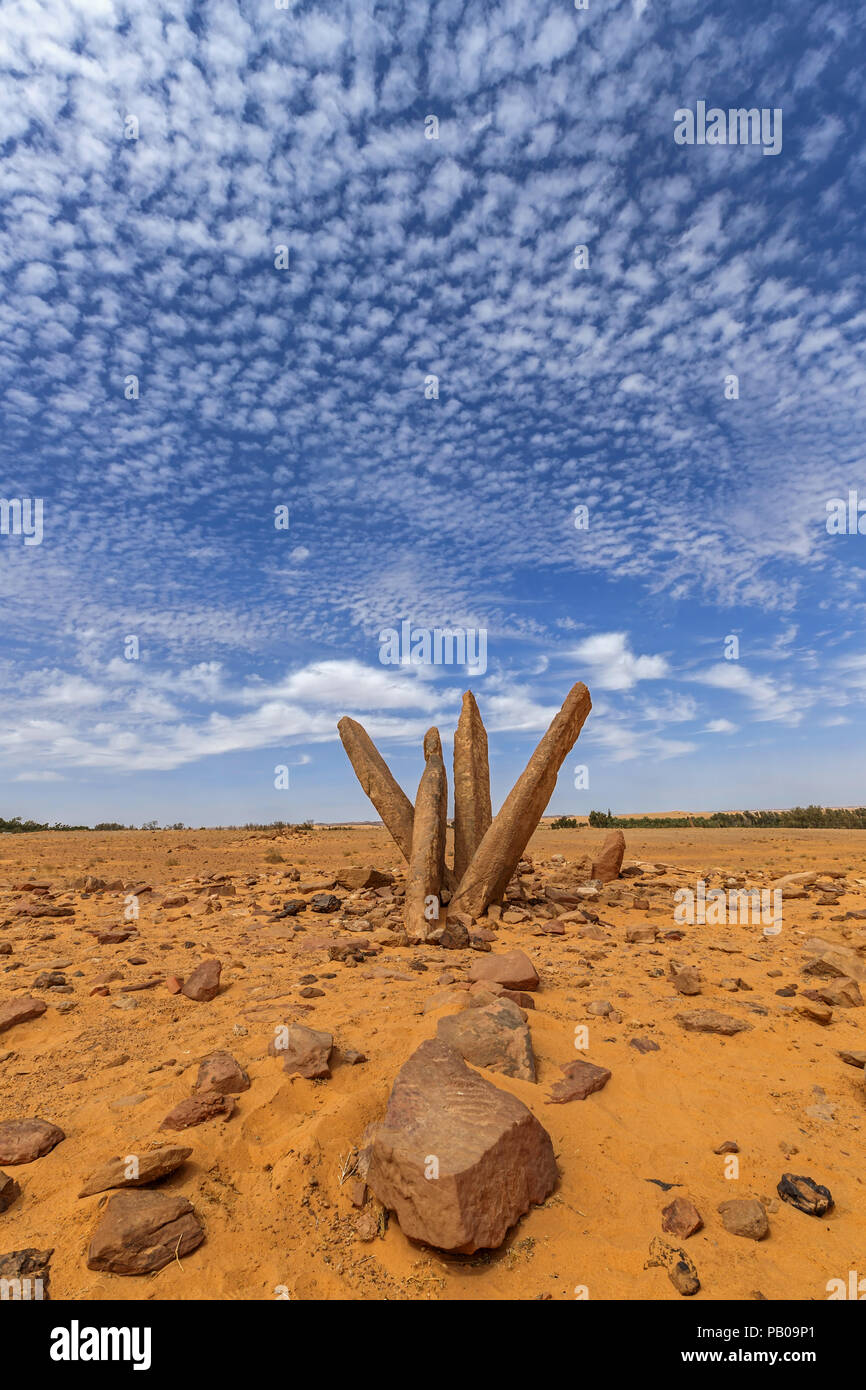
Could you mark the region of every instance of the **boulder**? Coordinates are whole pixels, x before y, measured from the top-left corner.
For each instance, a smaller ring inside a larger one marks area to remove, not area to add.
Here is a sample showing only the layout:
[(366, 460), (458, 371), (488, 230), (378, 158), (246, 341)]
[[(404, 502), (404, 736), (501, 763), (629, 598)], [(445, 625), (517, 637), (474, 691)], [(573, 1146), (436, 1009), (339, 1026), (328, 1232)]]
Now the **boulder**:
[(200, 963), (185, 981), (181, 991), (187, 998), (199, 1002), (208, 1002), (214, 999), (219, 991), (221, 968), (221, 962), (215, 958), (209, 957)]
[(225, 1051), (216, 1051), (205, 1057), (201, 1063), (194, 1089), (198, 1091), (211, 1090), (224, 1094), (237, 1094), (249, 1089), (250, 1083), (249, 1076), (232, 1055)]
[(355, 891), (367, 888), (384, 887), (393, 883), (394, 879), (393, 874), (367, 866), (363, 867), (345, 867), (337, 872), (335, 880), (338, 885), (349, 891)]
[(268, 1052), (283, 1059), (284, 1070), (290, 1075), (295, 1075), (308, 1079), (326, 1079), (331, 1076), (329, 1063), (334, 1044), (332, 1034), (297, 1024), (287, 1027), (284, 1036), (281, 1032), (269, 1045)]
[(509, 1228), (536, 1203), (544, 1201), (556, 1185), (557, 1173), (551, 1138), (525, 1105), (470, 1069), (458, 1054), (439, 1039), (424, 1042), (402, 1067), (394, 1083), (384, 1120), (373, 1136), (367, 1184), (383, 1206), (395, 1211), (404, 1235), (440, 1249), (463, 1253), (499, 1246)]
[(621, 830), (613, 830), (606, 836), (598, 856), (594, 861), (591, 878), (606, 883), (610, 882), (618, 878), (622, 864), (625, 846), (625, 839)]

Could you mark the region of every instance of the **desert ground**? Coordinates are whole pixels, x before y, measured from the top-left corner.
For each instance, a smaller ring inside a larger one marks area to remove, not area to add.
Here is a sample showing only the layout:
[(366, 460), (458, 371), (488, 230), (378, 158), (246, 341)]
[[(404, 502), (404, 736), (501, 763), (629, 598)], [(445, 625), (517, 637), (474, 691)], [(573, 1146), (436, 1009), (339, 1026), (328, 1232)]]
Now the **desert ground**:
[[(35, 1161), (0, 1167), (21, 1189), (0, 1217), (0, 1252), (49, 1248), (52, 1299), (575, 1299), (680, 1300), (664, 1267), (646, 1265), (667, 1204), (678, 1196), (694, 1202), (704, 1226), (688, 1238), (664, 1237), (686, 1250), (701, 1279), (696, 1299), (826, 1299), (828, 1280), (866, 1274), (866, 1192), (863, 1157), (866, 1092), (855, 1054), (866, 1048), (861, 1006), (809, 1001), (803, 990), (833, 986), (841, 972), (803, 971), (831, 947), (849, 979), (866, 981), (866, 841), (861, 831), (628, 831), (622, 877), (585, 894), (580, 912), (546, 935), (558, 912), (545, 898), (546, 884), (568, 885), (571, 867), (598, 852), (605, 831), (542, 828), (532, 837), (501, 919), (483, 921), (493, 953), (524, 950), (541, 980), (527, 1015), (539, 1078), (534, 1083), (487, 1070), (487, 1078), (525, 1103), (552, 1137), (560, 1179), (552, 1195), (521, 1218), (497, 1250), (452, 1256), (409, 1240), (359, 1183), (354, 1171), (367, 1127), (382, 1118), (396, 1072), (456, 1007), (480, 950), (398, 945), (404, 863), (384, 828), (372, 826), (290, 833), (222, 831), (48, 833), (0, 836), (0, 1007), (29, 994), (45, 1001), (46, 1012), (0, 1033), (0, 1121), (38, 1117), (60, 1127), (66, 1138)], [(88, 1269), (88, 1246), (111, 1194), (78, 1195), (88, 1177), (110, 1159), (167, 1144), (187, 1144), (193, 1155), (158, 1187), (188, 1197), (206, 1234), (201, 1246), (151, 1275), (127, 1276)], [(766, 937), (759, 924), (674, 925), (674, 891), (697, 883), (764, 887), (790, 873), (817, 875), (785, 900), (782, 932)], [(214, 1051), (230, 1052), (251, 1079), (231, 1113), (177, 1132), (159, 1129), (166, 1114), (193, 1093), (200, 1061)], [(328, 1080), (288, 1076), (268, 1047), (277, 1026), (296, 1023), (328, 1031), (336, 1044)], [(611, 1071), (609, 1083), (583, 1100), (551, 1103), (551, 1087), (578, 1055)], [(829, 1188), (836, 1205), (822, 1217), (811, 1216), (778, 1199), (776, 1185), (787, 1171)], [(767, 1212), (770, 1233), (759, 1241), (730, 1233), (717, 1209), (726, 1200), (755, 1197)], [(209, 956), (222, 962), (219, 994), (201, 1002), (170, 991)], [(711, 1008), (751, 1026), (731, 1036), (687, 1031), (676, 1015)], [(336, 879), (357, 865), (393, 873), (392, 887), (345, 890)], [(339, 907), (276, 918), (285, 901), (333, 890)], [(671, 981), (683, 966), (697, 969), (700, 994), (686, 998)], [(738, 1145), (739, 1177), (726, 1176), (730, 1157), (714, 1152), (728, 1141)], [(100, 943), (96, 934), (126, 927), (136, 929), (126, 941)], [(362, 959), (331, 959), (333, 944), (350, 944)], [(575, 1052), (575, 1028), (589, 1026), (586, 1052)], [(126, 922), (123, 907), (134, 890), (140, 915)], [(650, 1039), (658, 1050), (636, 1049), (635, 1039)]]

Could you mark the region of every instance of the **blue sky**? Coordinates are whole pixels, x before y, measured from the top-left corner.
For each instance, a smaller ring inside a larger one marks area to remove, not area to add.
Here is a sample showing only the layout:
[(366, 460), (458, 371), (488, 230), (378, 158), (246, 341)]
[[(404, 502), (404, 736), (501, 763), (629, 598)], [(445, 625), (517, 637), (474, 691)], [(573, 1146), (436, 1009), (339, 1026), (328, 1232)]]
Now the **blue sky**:
[[(371, 817), (335, 734), (343, 713), (363, 720), (411, 795), (421, 771), (420, 736), (434, 722), (450, 742), (462, 690), (471, 684), (490, 732), (494, 800), (501, 800), (572, 682), (586, 680), (595, 706), (551, 802), (552, 811), (698, 809), (863, 803), (866, 535), (828, 535), (827, 500), (865, 492), (866, 310), (862, 224), (866, 185), (863, 72), (865, 13), (859, 3), (622, 0), (398, 3), (117, 3), (113, 0), (5, 0), (0, 38), (0, 497), (43, 500), (42, 544), (0, 534), (0, 814), (78, 820), (224, 822)], [(486, 629), (487, 671), (382, 665), (378, 633), (408, 618), (416, 626)], [(697, 105), (783, 110), (783, 147), (677, 145), (674, 112)], [(575, 764), (589, 768), (589, 789), (574, 788)], [(274, 767), (286, 764), (290, 786), (276, 790)], [(277, 506), (289, 507), (289, 529), (275, 528)]]

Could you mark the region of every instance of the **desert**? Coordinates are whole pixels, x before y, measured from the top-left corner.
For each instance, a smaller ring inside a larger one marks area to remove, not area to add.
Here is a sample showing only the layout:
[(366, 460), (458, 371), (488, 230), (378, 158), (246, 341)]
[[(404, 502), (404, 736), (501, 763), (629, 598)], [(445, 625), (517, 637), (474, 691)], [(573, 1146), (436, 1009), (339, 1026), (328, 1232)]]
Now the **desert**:
[[(655, 1238), (686, 1251), (700, 1278), (696, 1299), (820, 1299), (862, 1265), (866, 1238), (862, 1161), (864, 1038), (859, 983), (866, 977), (866, 875), (857, 831), (628, 831), (622, 875), (580, 897), (582, 908), (562, 912), (555, 895), (576, 894), (605, 834), (587, 826), (557, 831), (542, 823), (532, 836), (503, 905), (484, 927), (490, 952), (401, 943), (406, 865), (383, 826), (273, 832), (189, 831), (24, 834), (0, 839), (0, 1003), (39, 997), (46, 1010), (2, 1033), (2, 1121), (36, 1116), (65, 1136), (38, 1159), (0, 1167), (20, 1190), (0, 1217), (2, 1251), (50, 1249), (50, 1297), (70, 1299), (680, 1299), (663, 1265), (649, 1263)], [(525, 1002), (536, 1081), (489, 1069), (480, 1074), (531, 1110), (551, 1137), (557, 1170), (556, 1188), (510, 1228), (498, 1248), (454, 1255), (410, 1239), (355, 1174), (367, 1127), (382, 1120), (397, 1071), (446, 1017), (467, 1018), (472, 968), (513, 952), (527, 956), (540, 983)], [(88, 1268), (88, 1250), (113, 1192), (78, 1196), (96, 1170), (117, 1157), (158, 1153), (171, 1142), (192, 1152), (148, 1190), (194, 1210), (202, 1243), (150, 1273), (128, 1276)], [(783, 931), (768, 937), (759, 925), (674, 927), (674, 894), (699, 880), (762, 887), (793, 874), (810, 880), (786, 906)], [(192, 1097), (203, 1061), (227, 1053), (249, 1084), (226, 1097), (229, 1111), (179, 1131), (160, 1128), (172, 1110)], [(269, 1048), (277, 1031), (297, 1024), (332, 1036), (331, 1064), (319, 1079), (287, 1075)], [(819, 1219), (780, 1199), (776, 1186), (791, 1172), (830, 1190), (833, 1208)], [(769, 1232), (759, 1241), (729, 1232), (717, 1208), (731, 1199), (754, 1201), (765, 1211)], [(562, 1104), (550, 1095), (575, 1060), (611, 1073), (603, 1088)], [(170, 990), (214, 959), (221, 963), (218, 993), (200, 1002)], [(664, 1235), (664, 1211), (678, 1198), (694, 1206), (703, 1223), (693, 1235)], [(733, 1035), (688, 1030), (682, 1017), (712, 1011), (747, 1027)], [(834, 958), (853, 981), (843, 1002), (829, 1007), (808, 994), (839, 992)], [(674, 980), (687, 971), (698, 981), (695, 994), (679, 993)], [(575, 1050), (575, 1029), (589, 1029), (586, 1049)], [(732, 1145), (740, 1177), (725, 1177)], [(132, 893), (139, 903), (137, 920), (125, 916)], [(811, 964), (828, 954), (827, 974)]]

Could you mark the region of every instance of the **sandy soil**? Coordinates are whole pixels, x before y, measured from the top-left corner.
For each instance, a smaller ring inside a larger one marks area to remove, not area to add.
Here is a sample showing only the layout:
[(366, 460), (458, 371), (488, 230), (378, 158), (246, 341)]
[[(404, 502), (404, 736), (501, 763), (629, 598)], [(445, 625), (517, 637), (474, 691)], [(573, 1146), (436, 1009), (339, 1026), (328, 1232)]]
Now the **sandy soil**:
[[(299, 892), (288, 871), (318, 885), (349, 864), (402, 871), (398, 852), (383, 829), (367, 827), (272, 839), (231, 831), (0, 836), (0, 940), (13, 948), (0, 958), (0, 1002), (30, 991), (37, 974), (62, 962), (72, 993), (32, 990), (50, 1005), (46, 1014), (0, 1035), (0, 1120), (36, 1115), (61, 1125), (68, 1138), (42, 1159), (10, 1169), (23, 1194), (0, 1218), (0, 1251), (53, 1247), (51, 1296), (80, 1299), (272, 1299), (281, 1285), (292, 1298), (489, 1299), (573, 1298), (582, 1285), (593, 1299), (679, 1299), (662, 1268), (644, 1269), (651, 1237), (661, 1234), (661, 1210), (675, 1195), (691, 1196), (706, 1223), (686, 1244), (703, 1283), (698, 1299), (824, 1299), (828, 1280), (866, 1272), (866, 1190), (863, 1176), (864, 1072), (840, 1061), (840, 1049), (866, 1049), (862, 1010), (836, 1008), (829, 1027), (805, 1019), (776, 989), (817, 983), (801, 974), (811, 936), (854, 947), (866, 965), (866, 919), (845, 916), (866, 909), (866, 836), (842, 831), (642, 831), (629, 835), (626, 860), (665, 865), (664, 874), (615, 882), (595, 904), (608, 940), (533, 935), (535, 920), (500, 927), (494, 950), (526, 949), (542, 978), (530, 1021), (540, 1080), (535, 1085), (486, 1073), (528, 1105), (552, 1135), (562, 1177), (554, 1194), (515, 1226), (499, 1251), (459, 1259), (408, 1242), (392, 1218), (382, 1235), (371, 1232), (368, 1211), (356, 1212), (339, 1177), (368, 1124), (381, 1116), (397, 1069), (421, 1040), (434, 1035), (438, 1012), (423, 1013), (444, 971), (464, 977), (474, 953), (385, 946), (375, 960), (350, 970), (313, 943), (340, 934), (328, 915), (271, 921), (272, 911)], [(189, 1197), (207, 1232), (200, 1249), (151, 1277), (122, 1277), (89, 1272), (85, 1254), (104, 1196), (76, 1197), (83, 1180), (101, 1162), (166, 1141), (191, 1144), (194, 1157), (162, 1185)], [(662, 932), (673, 929), (673, 892), (721, 869), (760, 887), (783, 873), (811, 869), (847, 876), (839, 905), (818, 906), (814, 893), (786, 904), (783, 932), (765, 939), (759, 926), (686, 926), (684, 940), (626, 944), (625, 926), (650, 921)], [(167, 1111), (191, 1092), (200, 1058), (216, 1048), (229, 1050), (253, 1080), (233, 1115), (175, 1135), (157, 1129)], [(276, 1025), (297, 1021), (325, 1029), (369, 1057), (362, 1066), (337, 1065), (329, 1081), (290, 1080), (266, 1048)], [(574, 1059), (574, 1026), (590, 1023), (589, 1059), (612, 1070), (611, 1083), (585, 1101), (556, 1106), (546, 1099), (561, 1065)], [(716, 1212), (720, 1201), (755, 1195), (769, 1201), (771, 1234), (760, 1243), (730, 1235)], [(222, 993), (208, 1004), (172, 995), (161, 981), (211, 954), (223, 961)], [(784, 1171), (809, 1175), (832, 1190), (836, 1209), (817, 1220), (773, 1199)], [(553, 854), (573, 860), (601, 845), (603, 831), (538, 831), (527, 851), (543, 875)], [(746, 1018), (752, 1030), (730, 1038), (686, 1033), (673, 1016), (699, 1006)], [(125, 891), (144, 880), (137, 939), (122, 945), (100, 946), (86, 928), (122, 925)], [(684, 1000), (666, 979), (669, 960), (700, 967), (702, 996)], [(75, 917), (32, 917), (17, 911), (23, 903), (73, 904)], [(725, 1178), (725, 1158), (712, 1152), (725, 1139), (740, 1144), (740, 1179)], [(125, 886), (89, 894), (72, 886), (87, 874)], [(118, 970), (110, 997), (90, 996), (96, 976)], [(587, 1004), (609, 999), (622, 1021), (588, 1016)], [(25, 880), (50, 882), (54, 898), (14, 890)], [(323, 997), (300, 999), (299, 980), (314, 974)], [(654, 1037), (661, 1050), (642, 1054), (628, 1044), (636, 1034)], [(233, 883), (236, 893), (210, 898), (207, 878)], [(122, 984), (156, 977), (157, 987), (124, 996)], [(729, 993), (718, 982), (740, 976), (752, 990)], [(171, 891), (189, 896), (183, 907), (160, 906)], [(632, 907), (635, 895), (650, 898), (649, 910)], [(667, 1194), (649, 1178), (678, 1185)], [(336, 890), (345, 903), (368, 899)]]

